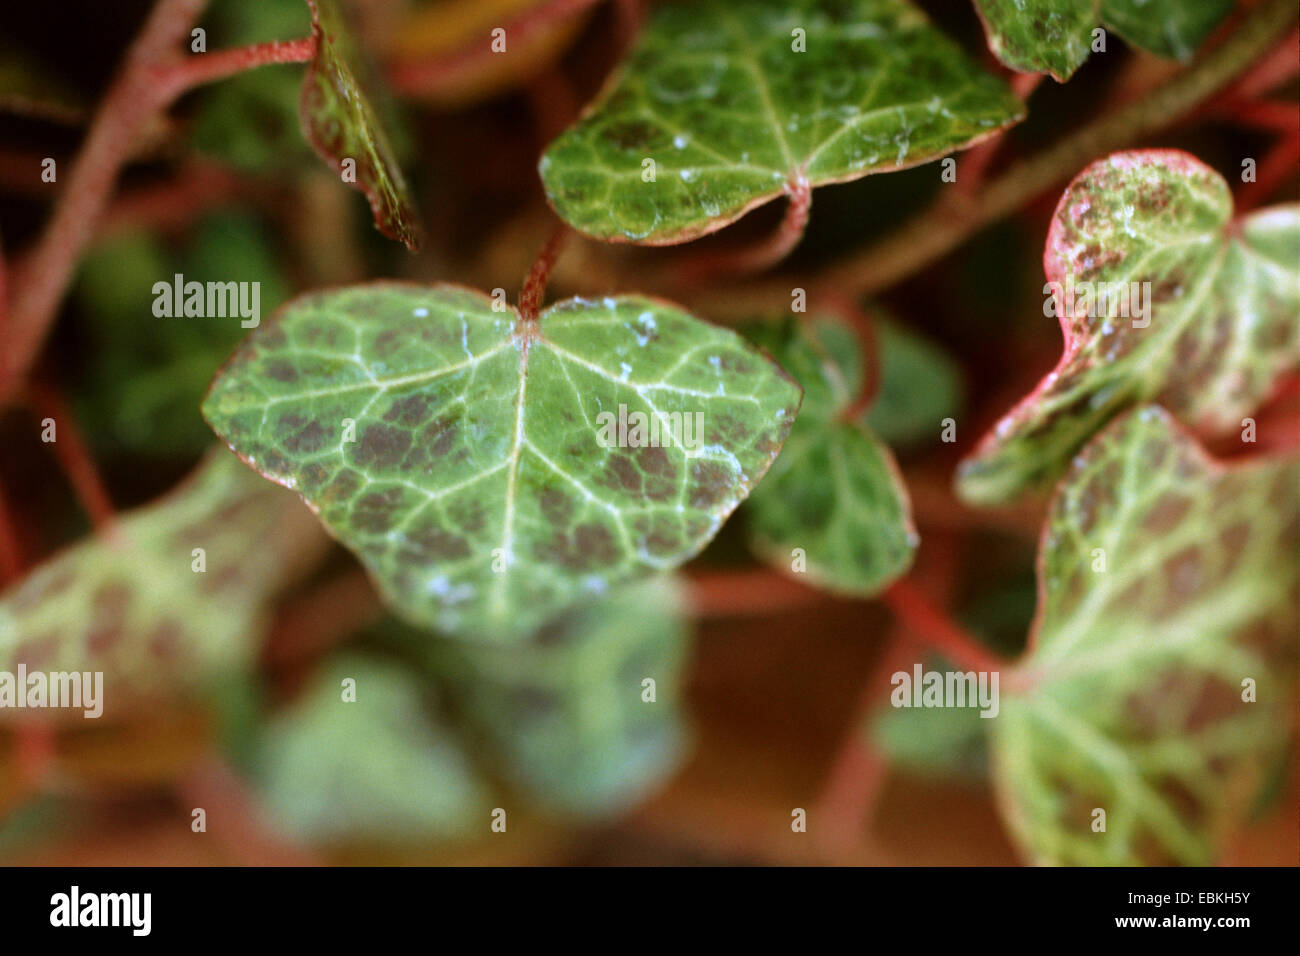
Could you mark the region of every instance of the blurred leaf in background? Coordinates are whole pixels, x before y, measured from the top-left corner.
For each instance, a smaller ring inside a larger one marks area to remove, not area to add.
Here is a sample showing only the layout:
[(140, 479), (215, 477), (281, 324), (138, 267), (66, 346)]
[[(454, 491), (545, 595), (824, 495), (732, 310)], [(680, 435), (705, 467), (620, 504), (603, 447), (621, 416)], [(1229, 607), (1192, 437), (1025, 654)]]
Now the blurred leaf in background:
[[(0, 596), (0, 671), (98, 671), (103, 672), (102, 707), (113, 718), (148, 700), (183, 700), (249, 668), (268, 618), (270, 599), (322, 552), (326, 540), (315, 519), (293, 494), (262, 480), (225, 449), (214, 449), (188, 481), (159, 501), (121, 516), (110, 534), (93, 537), (56, 555)], [(82, 719), (82, 710), (43, 710), (44, 715)]]
[(199, 414), (199, 404), (215, 372), (247, 333), (238, 317), (156, 317), (152, 312), (155, 282), (172, 283), (175, 274), (182, 274), (186, 281), (257, 282), (263, 321), (289, 295), (289, 285), (278, 263), (277, 252), (259, 218), (225, 210), (204, 217), (188, 247), (175, 251), (158, 235), (135, 232), (107, 241), (85, 258), (75, 292), (85, 325), (83, 334), (95, 359), (86, 377), (75, 385), (76, 412), (93, 446), (106, 451), (125, 451), (144, 457), (193, 456), (210, 445), (213, 437)]
[(961, 369), (942, 348), (908, 326), (884, 315), (878, 306), (872, 310), (879, 379), (878, 389), (864, 422), (885, 442), (896, 450), (937, 441), (941, 435), (943, 418), (960, 416), (964, 407)]
[[(750, 333), (804, 387), (804, 400), (791, 433), (765, 481), (756, 488), (747, 507), (753, 550), (781, 573), (803, 575), (816, 586), (843, 594), (872, 595), (907, 571), (919, 541), (912, 519), (909, 498), (891, 451), (861, 420), (844, 420), (853, 413), (864, 379), (863, 356), (853, 327), (833, 316), (819, 316), (798, 321), (786, 319), (757, 326)], [(805, 566), (795, 564), (800, 551)]]
[[(274, 821), (289, 833), (311, 843), (334, 844), (363, 841), (393, 844), (414, 840), (463, 838), (472, 826), (487, 828), (492, 807), (487, 789), (450, 729), (436, 720), (419, 677), (395, 664), (350, 654), (330, 659), (297, 702), (267, 723), (252, 763), (254, 780)], [(355, 692), (353, 700), (346, 700), (345, 684), (350, 681)]]
[(553, 812), (580, 817), (605, 816), (630, 807), (663, 785), (684, 757), (688, 738), (681, 695), (688, 636), (678, 587), (671, 577), (625, 586), (600, 603), (584, 607), (538, 633), (530, 643), (508, 647), (486, 646), (438, 638), (395, 623), (386, 638), (420, 654), (470, 735), (483, 741), (492, 768), (524, 795)]
[[(303, 80), (303, 67), (295, 65), (265, 67), (241, 73), (200, 91), (200, 102), (191, 130), (192, 145), (208, 156), (248, 172), (286, 171), (314, 162), (312, 149), (302, 136), (298, 114), (298, 100)], [(259, 0), (254, 4), (239, 0), (214, 0), (205, 18), (209, 50), (303, 37), (311, 32), (311, 14), (304, 0)]]

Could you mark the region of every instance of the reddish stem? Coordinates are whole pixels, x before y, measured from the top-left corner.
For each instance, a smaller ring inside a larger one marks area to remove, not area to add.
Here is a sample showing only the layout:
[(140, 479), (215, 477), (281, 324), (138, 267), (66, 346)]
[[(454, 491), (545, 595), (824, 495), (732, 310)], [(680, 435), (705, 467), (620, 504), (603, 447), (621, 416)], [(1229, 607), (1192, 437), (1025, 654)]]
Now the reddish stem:
[(722, 263), (728, 270), (741, 273), (762, 271), (779, 263), (789, 255), (802, 239), (809, 219), (812, 196), (812, 190), (806, 177), (801, 173), (787, 184), (787, 204), (784, 216), (778, 230), (765, 242), (751, 249), (738, 251)]
[(698, 283), (718, 274), (744, 274), (761, 272), (774, 266), (787, 257), (802, 239), (809, 219), (812, 191), (806, 177), (799, 175), (788, 183), (786, 188), (787, 202), (783, 218), (777, 229), (756, 245), (741, 249), (721, 251), (710, 255), (697, 256), (678, 266), (678, 281), (687, 284)]
[(889, 763), (873, 745), (869, 735), (868, 720), (887, 698), (892, 674), (905, 668), (915, 651), (898, 627), (888, 637), (879, 659), (873, 666), (863, 686), (860, 700), (846, 731), (846, 737), (835, 759), (818, 802), (819, 816), (825, 820), (824, 850), (830, 854), (842, 847), (852, 848), (862, 843), (888, 775)]
[(1295, 52), (1300, 43), (1300, 27), (1293, 30), (1266, 55), (1255, 62), (1230, 89), (1226, 98), (1251, 98), (1261, 96), (1276, 88), (1300, 72), (1300, 63)]
[(27, 256), (18, 272), (14, 302), (4, 333), (7, 348), (0, 360), (0, 406), (12, 399), (39, 351), (72, 276), (75, 265), (97, 229), (117, 179), (139, 131), (179, 95), (193, 85), (266, 63), (299, 61), (310, 57), (315, 43), (307, 39), (267, 44), (182, 59), (178, 48), (205, 4), (205, 0), (159, 0), (128, 52), (120, 72), (99, 105), (52, 216), (35, 249)]
[(383, 609), (373, 586), (363, 570), (357, 568), (329, 580), (293, 602), (280, 612), (265, 648), (264, 660), (272, 669), (284, 667), (318, 656), (382, 616)]
[(129, 51), (119, 75), (99, 105), (52, 216), (34, 251), (16, 272), (14, 299), (4, 334), (6, 348), (0, 364), (0, 406), (12, 398), (41, 347), (80, 256), (92, 236), (137, 133), (167, 101), (151, 70), (160, 62), (171, 57), (203, 7), (205, 0), (159, 0)]
[(0, 486), (0, 586), (4, 586), (20, 577), (26, 567), (16, 523), (9, 507), (2, 483)]
[(185, 811), (185, 819), (188, 824), (193, 809), (200, 808), (205, 811), (206, 834), (240, 865), (319, 865), (315, 855), (282, 839), (271, 830), (259, 806), (240, 777), (218, 758), (213, 757), (204, 761), (179, 783), (177, 790)]
[[(845, 840), (859, 843), (865, 834), (889, 769), (868, 736), (870, 721), (888, 698), (893, 673), (907, 669), (917, 654), (917, 641), (903, 621), (897, 620), (889, 630), (881, 656), (873, 665), (863, 686), (857, 710), (847, 726), (847, 736), (835, 762), (819, 805), (826, 808), (828, 826), (832, 834), (842, 834)], [(962, 557), (962, 538), (939, 532), (931, 543), (936, 546), (923, 555), (911, 574), (946, 597), (955, 588), (956, 572)]]
[(882, 594), (882, 600), (907, 628), (909, 632), (931, 649), (940, 653), (963, 669), (990, 672), (1001, 672), (1010, 667), (1009, 663), (984, 647), (976, 638), (930, 602), (928, 598), (906, 580), (902, 578)]
[(1294, 102), (1290, 103), (1270, 100), (1238, 99), (1226, 99), (1214, 108), (1213, 115), (1225, 121), (1241, 126), (1258, 128), (1283, 133), (1289, 133), (1297, 127), (1297, 107)]
[(538, 255), (524, 281), (519, 300), (519, 311), (523, 321), (532, 323), (537, 321), (549, 277), (569, 232), (568, 227), (561, 222), (552, 231)]
[(238, 73), (264, 65), (308, 62), (315, 56), (316, 44), (314, 35), (287, 41), (275, 41), (208, 53), (198, 53), (176, 63), (154, 68), (152, 72), (155, 80), (161, 88), (161, 94), (166, 101), (173, 100), (194, 87), (226, 78)]
[(645, 19), (646, 10), (643, 0), (615, 0), (620, 48), (625, 52), (630, 48), (640, 31)]
[(55, 455), (97, 533), (104, 534), (112, 538), (116, 535), (116, 512), (94, 461), (74, 418), (59, 394), (52, 387), (37, 385), (28, 390), (37, 415), (54, 420), (56, 430), (55, 439), (51, 444)]
[(176, 176), (165, 182), (125, 192), (108, 207), (95, 238), (96, 242), (118, 231), (145, 226), (164, 230), (189, 223), (199, 214), (244, 193), (244, 183), (226, 169), (208, 163), (192, 162), (185, 165)]
[(768, 568), (748, 568), (739, 570), (701, 571), (689, 576), (689, 605), (696, 618), (717, 618), (767, 615), (822, 602), (827, 597), (824, 593), (790, 579)]

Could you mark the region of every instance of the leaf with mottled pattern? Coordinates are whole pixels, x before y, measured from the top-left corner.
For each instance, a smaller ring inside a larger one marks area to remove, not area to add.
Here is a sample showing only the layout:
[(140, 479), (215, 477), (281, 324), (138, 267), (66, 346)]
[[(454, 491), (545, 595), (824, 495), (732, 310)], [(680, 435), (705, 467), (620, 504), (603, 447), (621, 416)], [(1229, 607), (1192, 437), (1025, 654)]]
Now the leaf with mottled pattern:
[[(790, 191), (918, 165), (976, 142), (1021, 119), (1023, 106), (1001, 81), (983, 72), (906, 0), (755, 0), (742, 6), (723, 0), (656, 6), (633, 53), (581, 120), (549, 146), (539, 165), (547, 196), (561, 217), (581, 232), (607, 240), (659, 244), (678, 243), (721, 228), (753, 208)], [(646, 159), (655, 161), (654, 182), (643, 180)]]
[[(732, 331), (707, 325), (665, 302), (632, 296), (559, 302), (528, 323), (513, 309), (466, 288), (381, 282), (298, 297), (250, 337), (214, 383), (202, 411), (217, 433), (265, 476), (299, 491), (338, 539), (360, 556), (390, 604), (409, 621), (447, 633), (518, 641), (575, 602), (598, 596), (617, 583), (674, 567), (699, 552), (767, 470), (790, 429), (800, 402), (800, 388), (769, 360)], [(621, 408), (629, 428), (620, 436), (617, 426)]]
[(347, 26), (334, 0), (306, 0), (311, 9), (316, 50), (303, 81), (299, 110), (305, 133), (320, 156), (343, 175), (345, 159), (355, 161), (354, 179), (345, 179), (367, 196), (377, 228), (413, 250), (419, 247), (420, 233), (417, 215), (405, 180), (371, 102), (358, 78), (361, 70)]
[[(492, 808), (488, 788), (467, 757), (451, 729), (435, 721), (417, 677), (396, 666), (357, 656), (334, 658), (293, 706), (267, 723), (257, 747), (251, 770), (262, 801), (276, 825), (300, 839), (327, 845), (360, 841), (404, 844), (413, 839), (464, 839), (474, 826), (485, 828)], [(343, 681), (354, 680), (355, 700), (345, 700)]]
[[(919, 541), (912, 523), (908, 496), (890, 450), (860, 421), (842, 421), (841, 416), (857, 397), (862, 377), (862, 357), (853, 331), (834, 318), (802, 317), (755, 329), (754, 335), (804, 387), (805, 401), (798, 420), (769, 475), (751, 496), (748, 525), (752, 547), (772, 567), (831, 591), (860, 595), (873, 595), (906, 571)], [(794, 549), (802, 549), (806, 567), (800, 572), (792, 567)]]
[[(21, 664), (34, 671), (102, 671), (105, 714), (113, 716), (146, 700), (179, 698), (249, 666), (267, 621), (267, 601), (327, 542), (310, 514), (290, 495), (256, 478), (225, 450), (214, 450), (188, 481), (161, 501), (121, 516), (111, 537), (102, 536), (71, 547), (42, 565), (0, 597), (0, 671), (15, 673)], [(204, 571), (193, 570), (201, 547)]]
[[(1039, 557), (1039, 605), (1028, 657), (1002, 680), (1001, 713), (992, 723), (995, 777), (1003, 809), (1019, 843), (1037, 862), (1101, 865), (1148, 863), (1210, 864), (1228, 831), (1242, 822), (1273, 768), (1287, 751), (1294, 710), (1300, 580), (1300, 463), (1296, 457), (1228, 464), (1212, 461), (1163, 408), (1148, 405), (1115, 421), (1079, 454), (1051, 504)], [(1105, 832), (1093, 832), (1094, 807), (1106, 810)], [(1254, 681), (1254, 700), (1247, 700), (1245, 680)]]
[[(1281, 378), (1300, 365), (1300, 205), (1278, 206), (1233, 220), (1231, 196), (1222, 177), (1190, 155), (1169, 149), (1115, 154), (1086, 168), (1066, 189), (1051, 224), (1043, 261), (1065, 341), (1065, 351), (1057, 367), (988, 434), (960, 468), (958, 490), (971, 503), (997, 503), (1054, 480), (1090, 435), (1121, 410), (1155, 399), (1198, 430), (1213, 434), (1229, 433), (1272, 394)], [(1146, 313), (1114, 294), (1099, 308), (1086, 283), (1095, 290), (1136, 290)], [(1075, 291), (1072, 309), (1064, 291)]]
[[(482, 741), (495, 769), (515, 788), (554, 812), (582, 817), (604, 816), (633, 806), (666, 780), (683, 758), (687, 736), (681, 696), (687, 637), (680, 587), (671, 578), (659, 577), (618, 589), (605, 600), (585, 607), (546, 627), (525, 644), (503, 647), (432, 638), (423, 631), (393, 635), (422, 656), (454, 705), (452, 710), (474, 738)], [(646, 679), (654, 680), (654, 701), (646, 701)]]
[(974, 0), (985, 26), (991, 51), (1007, 66), (1023, 72), (1046, 72), (1062, 83), (1089, 57), (1095, 28), (1101, 23), (1135, 45), (1162, 56), (1187, 59), (1231, 9), (1235, 0)]

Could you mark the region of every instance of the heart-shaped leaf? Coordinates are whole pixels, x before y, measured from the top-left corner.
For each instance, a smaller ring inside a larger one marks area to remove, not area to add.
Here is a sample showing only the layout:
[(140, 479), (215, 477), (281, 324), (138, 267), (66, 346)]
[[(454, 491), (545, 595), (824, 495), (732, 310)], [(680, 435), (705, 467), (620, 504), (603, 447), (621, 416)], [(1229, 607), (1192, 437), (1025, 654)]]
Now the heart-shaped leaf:
[(266, 726), (254, 760), (253, 773), (264, 803), (277, 825), (295, 836), (314, 843), (337, 844), (357, 840), (404, 843), (412, 839), (463, 839), (474, 824), (486, 831), (492, 807), (486, 787), (449, 729), (434, 722), (416, 677), (395, 666), (357, 657), (334, 659), (288, 712), (278, 715)]
[(618, 589), (610, 597), (546, 627), (528, 643), (504, 647), (431, 639), (424, 632), (401, 636), (426, 659), (473, 736), (482, 740), (494, 766), (511, 785), (551, 810), (582, 817), (607, 815), (637, 803), (668, 777), (682, 759), (687, 735), (682, 710), (682, 670), (687, 646), (680, 590), (670, 578), (660, 577)]
[(1062, 83), (1086, 60), (1093, 46), (1094, 32), (1101, 22), (1131, 43), (1162, 56), (1187, 59), (1231, 9), (1235, 0), (974, 0), (985, 26), (991, 51), (1007, 66), (1025, 72), (1046, 72)]
[(1052, 503), (1040, 553), (1040, 600), (1030, 653), (1013, 680), (1004, 680), (1000, 717), (994, 720), (995, 779), (1014, 834), (1033, 859), (1046, 863), (1126, 864), (1162, 862), (1204, 864), (1213, 861), (1216, 841), (1248, 812), (1263, 780), (1285, 751), (1293, 717), (1297, 643), (1295, 597), (1300, 579), (1300, 461), (1295, 458), (1231, 465), (1211, 461), (1164, 409), (1150, 405), (1114, 421), (1077, 458)]
[(581, 120), (549, 146), (539, 165), (548, 198), (563, 219), (584, 233), (607, 240), (660, 244), (682, 242), (725, 226), (750, 209), (789, 191), (917, 165), (973, 143), (1021, 119), (1023, 106), (1000, 81), (984, 73), (906, 0), (753, 0), (741, 7), (727, 0), (703, 0), (697, 3), (657, 5), (633, 53)]
[(1119, 410), (1155, 399), (1197, 429), (1218, 434), (1242, 427), (1242, 419), (1269, 397), (1280, 379), (1300, 363), (1300, 204), (1263, 210), (1234, 221), (1228, 186), (1218, 174), (1184, 152), (1159, 150), (1115, 154), (1088, 167), (1068, 186), (1052, 220), (1043, 260), (1050, 292), (1044, 312), (1058, 315), (1066, 345), (1058, 366), (986, 436), (960, 468), (958, 490), (974, 503), (996, 503), (1057, 478), (1080, 445)]
[(306, 0), (311, 9), (316, 51), (304, 78), (300, 101), (300, 113), (305, 133), (320, 156), (368, 198), (376, 226), (381, 232), (415, 250), (419, 244), (418, 218), (404, 178), (369, 99), (358, 78), (362, 72), (346, 23), (334, 0)]
[(853, 331), (836, 319), (816, 317), (780, 323), (756, 330), (754, 335), (805, 388), (805, 403), (783, 451), (760, 487), (754, 491), (748, 511), (751, 546), (771, 566), (830, 590), (859, 595), (874, 594), (903, 573), (911, 563), (918, 540), (912, 521), (907, 493), (890, 450), (860, 421), (841, 421), (842, 414), (856, 398), (862, 378), (862, 357)]
[[(147, 699), (175, 699), (248, 666), (266, 622), (267, 602), (327, 542), (310, 514), (290, 495), (256, 478), (229, 453), (216, 449), (185, 484), (158, 502), (121, 517), (113, 539), (97, 538), (75, 546), (48, 561), (0, 597), (0, 671), (97, 671), (103, 672), (103, 713), (114, 717)], [(81, 717), (81, 710), (46, 712)]]
[(612, 584), (676, 566), (699, 552), (768, 468), (790, 429), (800, 402), (800, 387), (734, 332), (707, 325), (666, 303), (633, 296), (562, 302), (529, 323), (504, 304), (466, 288), (381, 282), (297, 298), (251, 336), (214, 383), (202, 411), (217, 433), (262, 474), (300, 492), (338, 539), (360, 556), (390, 603), (410, 621), (448, 633), (508, 640), (522, 638), (573, 603), (602, 593)]

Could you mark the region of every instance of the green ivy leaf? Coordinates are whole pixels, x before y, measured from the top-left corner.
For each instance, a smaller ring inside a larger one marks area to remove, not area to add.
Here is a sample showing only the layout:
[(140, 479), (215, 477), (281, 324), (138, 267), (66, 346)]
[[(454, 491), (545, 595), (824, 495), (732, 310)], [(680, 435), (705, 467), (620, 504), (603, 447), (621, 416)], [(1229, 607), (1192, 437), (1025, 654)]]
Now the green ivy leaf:
[(1234, 0), (975, 0), (986, 30), (991, 51), (1007, 66), (1023, 72), (1048, 72), (1061, 83), (1068, 79), (1090, 54), (1093, 31), (1101, 22), (1131, 43), (1160, 56), (1189, 59), (1203, 40), (1233, 7)]
[[(699, 552), (769, 467), (792, 424), (800, 399), (800, 388), (736, 333), (704, 324), (667, 303), (633, 296), (560, 302), (529, 324), (508, 307), (467, 288), (381, 282), (297, 298), (253, 334), (214, 383), (202, 411), (216, 432), (265, 476), (299, 491), (338, 539), (360, 556), (390, 604), (411, 622), (449, 633), (503, 640), (521, 639), (573, 603), (597, 596), (614, 584), (676, 566)], [(631, 430), (640, 417), (659, 426), (647, 435)], [(620, 407), (630, 429), (619, 435)]]
[[(252, 769), (264, 805), (280, 827), (302, 840), (322, 844), (340, 844), (355, 840), (404, 843), (414, 839), (463, 839), (474, 825), (486, 830), (492, 806), (487, 788), (450, 731), (432, 719), (417, 678), (393, 665), (354, 656), (334, 659), (288, 712), (275, 716), (266, 727)], [(355, 680), (355, 700), (344, 701), (343, 681)]]
[[(862, 376), (861, 354), (853, 331), (835, 319), (814, 317), (767, 326), (754, 334), (805, 388), (804, 406), (781, 455), (762, 484), (753, 493), (748, 511), (751, 546), (766, 562), (784, 573), (794, 574), (828, 590), (860, 595), (875, 594), (909, 568), (918, 540), (912, 521), (907, 493), (890, 451), (864, 424), (839, 420), (857, 396)], [(795, 548), (803, 551), (804, 570), (794, 568)]]
[[(551, 145), (539, 164), (547, 195), (560, 217), (582, 232), (606, 240), (661, 244), (682, 242), (720, 228), (805, 181), (814, 186), (917, 165), (976, 142), (1021, 119), (1023, 106), (999, 80), (985, 74), (906, 0), (753, 0), (740, 8), (726, 0), (704, 0), (698, 3), (657, 5), (630, 58), (581, 120)], [(645, 160), (654, 160), (655, 181), (644, 181)]]
[(946, 352), (928, 339), (904, 325), (881, 317), (878, 307), (873, 307), (873, 324), (878, 356), (880, 379), (876, 395), (863, 422), (881, 439), (896, 449), (936, 441), (941, 434), (943, 419), (960, 415), (963, 404), (962, 371)]
[(362, 73), (354, 45), (335, 0), (306, 0), (312, 11), (313, 31), (318, 47), (303, 82), (300, 109), (304, 131), (321, 157), (345, 176), (344, 161), (355, 161), (355, 180), (350, 180), (368, 199), (377, 228), (384, 234), (413, 250), (419, 247), (418, 217), (404, 178), (368, 96), (358, 78)]
[(1102, 21), (1129, 42), (1158, 55), (1185, 60), (1190, 59), (1201, 43), (1235, 6), (1235, 0), (1101, 0)]
[[(541, 631), (531, 642), (503, 647), (430, 639), (420, 632), (404, 639), (422, 652), (473, 735), (483, 740), (499, 771), (512, 785), (550, 810), (580, 817), (605, 816), (640, 802), (676, 769), (684, 753), (687, 736), (681, 699), (686, 633), (680, 589), (670, 578), (660, 577), (618, 589), (608, 599), (586, 607)], [(653, 680), (654, 701), (648, 701), (646, 679)]]
[[(76, 545), (46, 562), (0, 597), (0, 671), (15, 672), (21, 663), (29, 671), (103, 671), (104, 714), (116, 716), (124, 708), (156, 697), (174, 700), (247, 668), (267, 622), (267, 602), (325, 542), (311, 516), (293, 497), (250, 474), (232, 454), (215, 450), (185, 483), (160, 501), (120, 517), (116, 541), (98, 538)], [(81, 710), (48, 712), (81, 717)]]
[[(961, 466), (957, 490), (971, 503), (997, 503), (1057, 478), (1077, 449), (1103, 424), (1121, 410), (1155, 399), (1198, 429), (1220, 435), (1242, 426), (1242, 420), (1271, 395), (1279, 379), (1300, 363), (1300, 205), (1277, 206), (1233, 221), (1231, 197), (1223, 177), (1187, 154), (1169, 149), (1115, 154), (1086, 168), (1067, 188), (1052, 220), (1044, 260), (1047, 278), (1058, 290), (1046, 304), (1059, 314), (1066, 347), (1058, 365), (1031, 394), (1004, 417)], [(1137, 290), (1145, 315), (1117, 296), (1099, 308), (1087, 285), (1095, 289)], [(1075, 289), (1073, 310), (1061, 291)]]
[[(910, 708), (889, 707), (876, 714), (867, 729), (872, 744), (883, 752), (892, 764), (916, 774), (934, 777), (984, 777), (987, 772), (987, 720), (981, 718), (979, 710), (972, 707)], [(945, 662), (936, 662), (937, 666), (949, 667)]]
[(223, 212), (203, 218), (191, 246), (175, 254), (159, 238), (147, 233), (131, 233), (110, 241), (87, 256), (81, 267), (77, 289), (83, 335), (95, 358), (85, 374), (77, 377), (77, 417), (98, 449), (126, 450), (144, 457), (200, 455), (213, 439), (197, 410), (214, 371), (245, 334), (240, 316), (155, 318), (150, 311), (154, 283), (179, 273), (192, 280), (243, 281), (258, 283), (260, 312), (266, 315), (288, 296), (289, 289), (261, 223), (256, 218)]
[[(1297, 632), (1294, 599), (1300, 576), (1300, 459), (1231, 465), (1211, 461), (1164, 409), (1149, 405), (1114, 422), (1079, 455), (1051, 505), (1040, 557), (1040, 603), (1029, 658), (1016, 669), (1026, 689), (1008, 692), (1006, 679), (994, 734), (995, 775), (1014, 835), (1031, 856), (1042, 863), (1121, 864), (1165, 862), (1204, 865), (1213, 861), (1216, 842), (1249, 811), (1272, 766), (1285, 754), (1293, 716)], [(1094, 807), (1106, 810), (1106, 832), (1092, 832)], [(1245, 679), (1255, 681), (1255, 700), (1246, 702)]]
[(1066, 81), (1089, 56), (1091, 32), (1098, 22), (1098, 0), (975, 0), (977, 10), (984, 24), (990, 49), (1003, 64), (1019, 72), (1049, 72), (1059, 82)]

